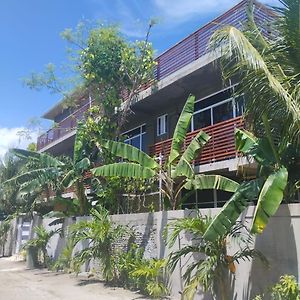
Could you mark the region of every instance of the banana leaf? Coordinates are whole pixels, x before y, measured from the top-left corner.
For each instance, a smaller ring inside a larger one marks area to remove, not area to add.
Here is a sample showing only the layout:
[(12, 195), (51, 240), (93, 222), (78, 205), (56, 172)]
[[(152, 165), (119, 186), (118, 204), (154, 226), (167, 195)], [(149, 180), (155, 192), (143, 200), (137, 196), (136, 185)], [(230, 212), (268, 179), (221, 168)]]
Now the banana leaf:
[(251, 133), (245, 130), (237, 129), (235, 131), (235, 142), (236, 150), (241, 152), (245, 155), (251, 156), (260, 164), (264, 166), (271, 166), (276, 162), (276, 158), (274, 156), (272, 148), (267, 138), (263, 138), (259, 139), (257, 138)]
[(105, 141), (105, 142), (101, 144), (101, 146), (108, 150), (110, 153), (116, 156), (121, 157), (130, 161), (133, 162), (139, 163), (141, 166), (153, 169), (158, 168), (159, 168), (159, 164), (152, 158), (144, 152), (133, 146), (129, 145), (125, 143), (113, 141)]
[(214, 219), (204, 234), (203, 238), (209, 241), (214, 241), (228, 232), (235, 223), (240, 215), (249, 204), (249, 201), (253, 200), (258, 196), (261, 185), (261, 180), (257, 179), (246, 183), (242, 183), (236, 191), (223, 207)]
[(74, 166), (76, 171), (82, 172), (88, 170), (91, 164), (89, 158), (85, 157), (75, 164), (75, 166)]
[(116, 163), (110, 164), (95, 168), (91, 170), (94, 176), (114, 177), (116, 176), (129, 178), (144, 179), (148, 179), (153, 177), (157, 174), (156, 173), (155, 171), (149, 168), (138, 165), (140, 164), (122, 162), (124, 163)]
[(239, 188), (240, 184), (233, 180), (220, 175), (203, 175), (199, 174), (201, 175), (196, 175), (194, 179), (187, 181), (187, 182), (184, 186), (184, 188), (188, 190), (197, 189), (201, 190), (208, 189), (216, 189), (225, 191), (230, 192), (235, 192)]
[(28, 151), (28, 150), (13, 148), (15, 149), (11, 149), (11, 152), (21, 159), (32, 159), (38, 161), (44, 166), (47, 167), (45, 166), (51, 167), (62, 166), (65, 164), (64, 163), (60, 161), (60, 160), (45, 153), (41, 153), (33, 151)]
[(191, 95), (190, 95), (187, 100), (184, 106), (182, 111), (175, 128), (173, 136), (170, 154), (168, 160), (168, 164), (172, 164), (180, 155), (182, 145), (185, 139), (191, 119), (193, 115), (194, 110), (195, 96)]
[(195, 159), (196, 159), (199, 154), (199, 153), (207, 143), (211, 137), (202, 131), (200, 131), (194, 138), (188, 146), (182, 155), (177, 165), (173, 174), (173, 177), (182, 176), (186, 176), (187, 178), (191, 178), (194, 174), (194, 170), (192, 166), (191, 167), (191, 162)]
[(287, 184), (288, 176), (288, 172), (285, 167), (281, 167), (278, 171), (270, 175), (265, 182), (261, 190), (255, 212), (252, 226), (251, 231), (253, 233), (262, 233), (266, 226), (268, 222), (269, 218), (275, 214), (282, 200), (284, 195), (284, 191)]

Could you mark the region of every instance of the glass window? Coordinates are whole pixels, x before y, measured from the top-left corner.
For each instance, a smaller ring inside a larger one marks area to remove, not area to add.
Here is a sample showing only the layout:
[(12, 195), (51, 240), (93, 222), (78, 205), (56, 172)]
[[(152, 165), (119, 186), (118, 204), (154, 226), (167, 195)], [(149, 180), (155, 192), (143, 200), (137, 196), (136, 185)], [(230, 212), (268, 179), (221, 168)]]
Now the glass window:
[(208, 109), (201, 112), (196, 113), (193, 117), (193, 124), (194, 126), (193, 130), (202, 129), (200, 128), (206, 127), (211, 125), (211, 111), (212, 110)]
[(213, 124), (215, 124), (229, 119), (233, 118), (233, 108), (232, 101), (230, 101), (214, 107), (213, 108)]
[(141, 150), (145, 151), (146, 145), (145, 141), (146, 127), (145, 125), (139, 127), (129, 131), (123, 134), (126, 138), (124, 141), (124, 142), (137, 148)]
[(202, 100), (196, 102), (195, 105), (195, 111), (197, 111), (213, 105), (223, 101), (232, 97), (232, 89), (230, 88), (226, 90), (218, 93)]
[(167, 133), (167, 115), (165, 115), (167, 114), (163, 115), (157, 118), (157, 136), (159, 136)]

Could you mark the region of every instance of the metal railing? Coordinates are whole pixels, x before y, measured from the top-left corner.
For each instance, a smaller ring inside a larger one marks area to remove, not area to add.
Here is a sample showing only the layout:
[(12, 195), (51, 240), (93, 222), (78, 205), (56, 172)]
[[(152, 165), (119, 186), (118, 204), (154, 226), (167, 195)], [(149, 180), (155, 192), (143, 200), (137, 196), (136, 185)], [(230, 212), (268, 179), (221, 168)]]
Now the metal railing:
[[(158, 81), (166, 77), (198, 59), (209, 51), (208, 46), (210, 38), (213, 32), (225, 25), (232, 25), (236, 27), (241, 28), (247, 19), (247, 14), (246, 10), (247, 0), (241, 2), (231, 9), (219, 17), (207, 24), (188, 36), (178, 43), (160, 55), (156, 59), (157, 63), (154, 74), (154, 81)], [(38, 138), (37, 147), (39, 150), (68, 133), (75, 128), (78, 120), (82, 120), (84, 113), (88, 108), (87, 106), (83, 106), (83, 107), (58, 124), (58, 127), (51, 129), (43, 135)], [(265, 28), (266, 22), (270, 22), (274, 18), (274, 14), (263, 6), (256, 4), (257, 8), (254, 12), (255, 19), (266, 35), (268, 34)], [(141, 90), (147, 89), (153, 82), (151, 83), (145, 84)], [(124, 95), (126, 99), (126, 92)]]

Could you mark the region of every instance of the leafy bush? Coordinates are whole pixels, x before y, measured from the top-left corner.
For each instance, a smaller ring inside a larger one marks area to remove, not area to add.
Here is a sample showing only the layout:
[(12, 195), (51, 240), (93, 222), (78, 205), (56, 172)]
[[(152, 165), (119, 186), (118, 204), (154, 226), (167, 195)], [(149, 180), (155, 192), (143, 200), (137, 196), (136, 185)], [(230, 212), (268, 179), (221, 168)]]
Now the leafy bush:
[(261, 295), (257, 295), (253, 300), (258, 300), (269, 299), (271, 296), (271, 300), (300, 300), (300, 288), (297, 282), (295, 277), (291, 275), (283, 275), (282, 277), (281, 275), (279, 282), (272, 287), (271, 287), (269, 292), (265, 294)]
[(154, 298), (160, 298), (168, 295), (170, 291), (169, 292), (166, 268), (167, 261), (164, 259), (157, 259), (153, 258), (147, 260), (143, 259), (138, 265), (134, 266), (134, 270), (130, 274), (132, 277), (137, 279), (138, 281), (141, 292)]
[(56, 271), (63, 271), (69, 273), (73, 271), (76, 272), (73, 259), (73, 253), (75, 244), (73, 240), (70, 237), (67, 241), (66, 245), (62, 250), (58, 258), (53, 265), (52, 269)]
[(143, 260), (144, 250), (143, 248), (139, 248), (137, 244), (133, 243), (130, 246), (128, 251), (120, 251), (117, 257), (118, 279), (118, 283), (127, 288), (132, 289), (138, 289), (145, 282), (140, 278), (132, 276), (132, 272), (136, 269), (136, 266), (141, 264)]
[(41, 225), (33, 228), (36, 237), (27, 241), (25, 245), (24, 244), (24, 249), (28, 250), (28, 248), (33, 247), (37, 249), (40, 264), (45, 267), (50, 265), (50, 259), (47, 252), (47, 248), (50, 238), (61, 231), (61, 229), (53, 230), (49, 231), (49, 232)]
[(107, 210), (99, 206), (97, 209), (91, 209), (92, 220), (89, 221), (85, 220), (73, 225), (71, 228), (71, 234), (75, 247), (79, 242), (88, 241), (88, 247), (76, 253), (74, 257), (74, 264), (76, 268), (93, 259), (99, 261), (100, 266), (103, 277), (107, 282), (117, 279), (116, 258), (117, 252), (114, 245), (119, 239), (123, 237), (126, 232), (126, 228), (120, 225), (114, 226)]

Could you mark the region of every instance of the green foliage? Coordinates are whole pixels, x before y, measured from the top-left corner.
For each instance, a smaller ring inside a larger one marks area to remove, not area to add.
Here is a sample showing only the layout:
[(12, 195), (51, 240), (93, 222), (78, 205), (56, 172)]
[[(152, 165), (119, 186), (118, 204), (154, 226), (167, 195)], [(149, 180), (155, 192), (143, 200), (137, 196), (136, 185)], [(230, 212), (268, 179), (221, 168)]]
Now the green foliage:
[(279, 282), (272, 286), (266, 294), (261, 295), (257, 295), (253, 300), (260, 300), (272, 298), (270, 299), (274, 300), (299, 300), (300, 298), (300, 288), (298, 283), (297, 282), (295, 277), (290, 275), (283, 275), (282, 277), (281, 275)]
[(40, 263), (44, 266), (50, 266), (50, 259), (48, 255), (47, 250), (48, 244), (50, 240), (55, 234), (60, 233), (61, 229), (53, 230), (49, 231), (45, 229), (41, 224), (40, 226), (38, 226), (34, 227), (33, 231), (35, 235), (35, 238), (31, 239), (24, 244), (24, 249), (29, 249), (27, 248), (33, 247), (37, 249), (40, 259)]
[(73, 254), (75, 245), (74, 241), (70, 238), (68, 238), (66, 244), (66, 245), (62, 250), (58, 258), (54, 263), (52, 267), (53, 270), (58, 271), (63, 271), (69, 273), (75, 271), (76, 271), (75, 268), (73, 258)]
[(241, 213), (248, 206), (250, 202), (258, 198), (256, 209), (251, 231), (254, 233), (262, 233), (268, 222), (269, 218), (275, 214), (285, 195), (288, 199), (289, 184), (295, 188), (294, 179), (290, 177), (285, 163), (281, 158), (285, 157), (281, 155), (280, 149), (274, 149), (278, 152), (279, 162), (273, 152), (269, 140), (265, 137), (261, 138), (257, 138), (248, 132), (236, 129), (236, 146), (244, 155), (253, 157), (258, 164), (259, 171), (258, 178), (242, 184), (224, 206), (204, 235), (204, 238), (211, 240), (215, 239), (219, 235), (227, 231), (236, 221)]
[(74, 264), (80, 266), (84, 263), (94, 259), (98, 260), (100, 265), (101, 271), (103, 276), (106, 281), (110, 281), (117, 278), (116, 261), (116, 251), (113, 246), (126, 232), (126, 228), (119, 225), (115, 227), (111, 220), (108, 211), (101, 207), (97, 209), (91, 209), (92, 221), (81, 221), (71, 227), (71, 237), (75, 245), (84, 241), (88, 242), (88, 247), (76, 253), (74, 257)]
[(253, 11), (253, 1), (249, 1), (249, 22), (244, 33), (233, 27), (227, 26), (216, 32), (212, 38), (212, 49), (221, 49), (225, 79), (237, 76), (241, 79), (238, 90), (237, 95), (245, 94), (246, 103), (246, 115), (249, 126), (254, 134), (244, 130), (236, 130), (236, 147), (243, 155), (253, 157), (258, 164), (258, 177), (260, 182), (258, 192), (254, 180), (252, 189), (250, 185), (244, 186), (228, 202), (205, 234), (205, 238), (212, 240), (218, 236), (218, 231), (220, 226), (226, 231), (237, 219), (240, 213), (248, 206), (249, 202), (258, 198), (252, 232), (261, 233), (265, 227), (270, 217), (274, 215), (283, 199), (287, 202), (295, 200), (298, 191), (300, 153), (299, 141), (300, 133), (299, 72), (298, 50), (299, 40), (299, 26), (294, 27), (299, 21), (299, 11), (293, 9), (300, 4), (299, 0), (282, 0), (283, 6), (275, 10), (279, 10), (279, 16), (272, 26), (273, 32), (277, 33), (270, 39), (265, 38), (254, 22)]
[(12, 216), (8, 216), (7, 218), (0, 223), (0, 246), (2, 249), (2, 255), (4, 255), (4, 251), (6, 240), (7, 242), (8, 233), (11, 227), (11, 224)]
[(173, 209), (179, 208), (180, 202), (181, 190), (184, 188), (193, 189), (197, 188), (204, 189), (223, 189), (227, 191), (234, 191), (239, 184), (222, 176), (214, 176), (210, 175), (205, 179), (206, 175), (196, 176), (194, 172), (193, 161), (199, 154), (209, 140), (209, 136), (201, 130), (186, 149), (182, 149), (183, 142), (189, 126), (194, 107), (195, 96), (189, 96), (177, 123), (173, 138), (170, 156), (166, 160), (165, 164), (158, 164), (155, 159), (150, 157), (142, 151), (129, 145), (120, 142), (99, 140), (100, 149), (108, 150), (112, 154), (120, 157), (126, 161), (119, 163), (103, 165), (92, 170), (93, 176), (116, 177), (120, 177), (132, 179), (154, 179), (162, 182), (162, 192), (165, 198), (165, 204)]
[[(252, 239), (245, 226), (239, 223), (234, 225), (229, 231), (225, 232), (216, 239), (212, 241), (205, 240), (203, 236), (212, 222), (212, 218), (208, 217), (202, 217), (200, 214), (196, 217), (179, 219), (169, 224), (164, 234), (168, 245), (171, 249), (177, 240), (179, 241), (181, 233), (191, 234), (191, 243), (170, 254), (169, 262), (172, 272), (183, 257), (189, 258), (192, 256), (197, 258), (191, 263), (187, 267), (183, 277), (185, 281), (184, 296), (188, 299), (193, 299), (197, 289), (201, 286), (204, 291), (208, 291), (213, 295), (217, 296), (217, 299), (229, 299), (228, 280), (229, 273), (235, 274), (236, 270), (236, 265), (242, 260), (249, 260), (255, 257), (265, 260), (261, 253), (251, 248)], [(234, 254), (228, 254), (228, 246), (233, 243), (239, 248)]]
[(138, 279), (140, 284), (139, 288), (140, 288), (142, 292), (154, 298), (160, 298), (169, 295), (169, 291), (167, 279), (167, 275), (166, 271), (167, 261), (163, 259), (156, 259), (152, 258), (147, 260), (146, 259), (142, 260), (135, 266), (133, 271), (129, 274), (134, 278)]

